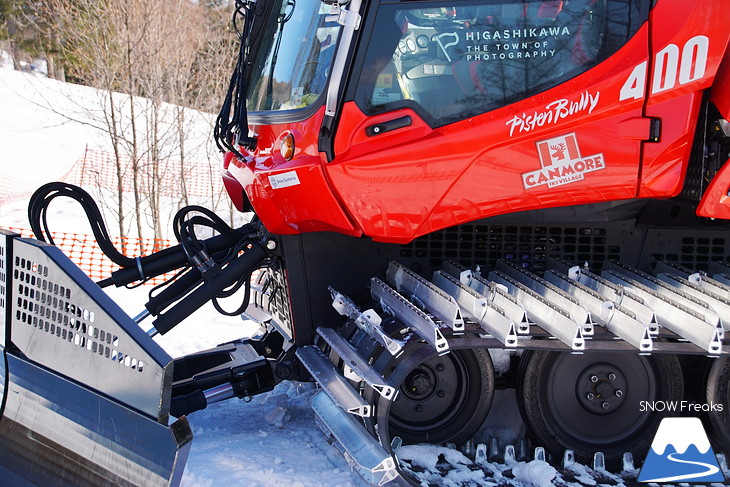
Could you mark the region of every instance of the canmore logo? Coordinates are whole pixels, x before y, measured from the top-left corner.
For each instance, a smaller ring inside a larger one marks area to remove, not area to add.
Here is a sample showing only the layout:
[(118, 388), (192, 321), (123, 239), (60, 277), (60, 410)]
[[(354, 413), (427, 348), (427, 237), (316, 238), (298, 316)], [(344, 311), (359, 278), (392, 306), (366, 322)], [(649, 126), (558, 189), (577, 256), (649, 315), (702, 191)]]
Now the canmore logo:
[(537, 147), (542, 169), (521, 174), (525, 190), (542, 185), (553, 187), (585, 179), (583, 174), (595, 171), (605, 169), (603, 154), (597, 154), (582, 158), (578, 145), (576, 135), (573, 133), (537, 142)]
[(718, 465), (717, 460), (701, 422), (699, 418), (685, 417), (670, 417), (662, 420), (638, 478), (638, 482), (701, 482), (705, 483), (716, 482), (724, 482), (724, 477)]

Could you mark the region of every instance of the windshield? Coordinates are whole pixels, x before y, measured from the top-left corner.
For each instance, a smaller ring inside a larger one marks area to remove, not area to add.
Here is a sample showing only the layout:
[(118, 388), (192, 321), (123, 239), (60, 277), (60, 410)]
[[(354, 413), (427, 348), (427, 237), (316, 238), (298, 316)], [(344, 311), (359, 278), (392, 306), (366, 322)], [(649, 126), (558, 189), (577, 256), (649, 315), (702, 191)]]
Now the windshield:
[(247, 96), (247, 108), (251, 111), (273, 111), (290, 110), (309, 106), (323, 93), (329, 73), (340, 29), (336, 16), (329, 15), (329, 7), (318, 0), (276, 0), (272, 12), (272, 16), (262, 32), (263, 38), (253, 63)]
[(441, 125), (489, 111), (534, 95), (588, 70), (620, 48), (637, 29), (643, 20), (634, 0), (438, 0), (427, 3), (405, 2), (380, 5), (360, 77), (356, 99), (361, 108), (368, 114), (405, 107), (415, 108), (434, 125)]

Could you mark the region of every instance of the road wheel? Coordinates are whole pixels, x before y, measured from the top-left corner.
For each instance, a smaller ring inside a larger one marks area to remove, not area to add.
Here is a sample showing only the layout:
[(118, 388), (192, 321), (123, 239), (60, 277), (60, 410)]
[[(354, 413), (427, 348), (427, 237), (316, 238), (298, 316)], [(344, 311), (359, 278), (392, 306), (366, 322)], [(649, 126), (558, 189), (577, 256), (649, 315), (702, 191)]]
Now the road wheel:
[(578, 354), (539, 351), (526, 354), (522, 357), (521, 382), (518, 397), (523, 414), (534, 441), (548, 449), (554, 457), (560, 459), (565, 449), (572, 449), (579, 461), (590, 462), (595, 452), (600, 451), (604, 453), (607, 465), (612, 468), (619, 467), (623, 452), (631, 452), (636, 459), (643, 459), (661, 420), (669, 412), (647, 411), (649, 403), (681, 401), (684, 389), (681, 367), (676, 357), (669, 355), (654, 355), (649, 357), (625, 353), (593, 353)]
[(377, 359), (374, 366), (394, 384), (398, 384), (398, 395), (395, 401), (388, 401), (373, 397), (377, 404), (377, 430), (382, 440), (400, 437), (405, 444), (450, 442), (459, 445), (471, 438), (483, 423), (491, 406), (494, 390), (494, 371), (490, 355), (486, 350), (480, 349), (453, 350), (447, 354), (439, 356), (432, 347), (423, 343), (416, 343), (408, 345), (397, 359), (384, 352)]

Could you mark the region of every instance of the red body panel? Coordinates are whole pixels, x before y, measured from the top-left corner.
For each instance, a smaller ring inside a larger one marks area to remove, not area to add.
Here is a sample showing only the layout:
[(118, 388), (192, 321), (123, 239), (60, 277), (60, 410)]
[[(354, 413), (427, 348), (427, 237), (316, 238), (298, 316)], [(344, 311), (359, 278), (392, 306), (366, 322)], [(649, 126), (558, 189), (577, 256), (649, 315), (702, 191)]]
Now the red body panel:
[(647, 99), (646, 116), (660, 118), (662, 124), (660, 144), (645, 144), (642, 177), (639, 197), (667, 197), (677, 195), (681, 190), (692, 146), (703, 91), (710, 87), (726, 52), (727, 48), (730, 21), (727, 6), (720, 2), (705, 1), (696, 3), (694, 8), (688, 10), (688, 2), (681, 0), (662, 0), (651, 13), (653, 54), (650, 60), (649, 76), (646, 81)]
[[(630, 198), (635, 195), (639, 161), (640, 141), (628, 139), (617, 141), (618, 126), (625, 120), (642, 116), (642, 100), (633, 100), (617, 106), (618, 90), (634, 66), (645, 59), (649, 32), (644, 28), (617, 54), (597, 67), (549, 91), (495, 111), (425, 133), (420, 122), (391, 134), (387, 140), (376, 138), (367, 142), (369, 151), (358, 149), (355, 157), (340, 153), (326, 169), (351, 213), (366, 234), (377, 240), (407, 242), (420, 235), (442, 228), (492, 215), (537, 208)], [(523, 182), (523, 176), (542, 168), (539, 142), (572, 135), (577, 142), (579, 152), (583, 157), (602, 155), (603, 167), (584, 175), (584, 180), (552, 187), (539, 183), (539, 175)], [(553, 111), (556, 102), (565, 107), (576, 103), (583, 108), (543, 127), (517, 126), (518, 121)], [(355, 146), (368, 119), (352, 104), (345, 109), (345, 117), (357, 117), (354, 131), (338, 130), (339, 146)]]
[[(323, 108), (303, 122), (278, 125), (262, 125), (252, 127), (258, 136), (257, 150), (244, 160), (233, 157), (226, 171), (239, 181), (267, 229), (277, 234), (291, 234), (315, 231), (332, 231), (357, 236), (361, 233), (354, 227), (331, 190), (324, 172), (324, 159), (317, 150), (317, 139), (324, 112)], [(293, 160), (287, 161), (280, 152), (279, 142), (287, 133), (292, 133), (296, 142)]]
[[(628, 43), (606, 61), (561, 85), (527, 99), (472, 118), (433, 129), (409, 109), (366, 116), (353, 101), (343, 105), (334, 143), (335, 159), (329, 163), (317, 149), (317, 139), (324, 114), (322, 110), (301, 123), (254, 126), (260, 147), (244, 161), (233, 159), (227, 171), (240, 182), (264, 224), (273, 232), (285, 234), (313, 231), (334, 231), (356, 236), (363, 234), (380, 241), (405, 242), (432, 231), (493, 215), (542, 208), (636, 198), (665, 198), (678, 194), (682, 186), (703, 91), (711, 86), (727, 48), (730, 9), (715, 0), (659, 0), (651, 15), (651, 26), (646, 23)], [(413, 124), (373, 137), (366, 136), (365, 127), (410, 115)], [(287, 162), (278, 151), (279, 139), (291, 131), (295, 135), (296, 149), (293, 160)], [(648, 142), (649, 117), (661, 120), (660, 142)], [(556, 168), (562, 152), (569, 154), (570, 164)], [(725, 66), (721, 79), (726, 83), (730, 77)], [(729, 104), (725, 92), (714, 97)]]

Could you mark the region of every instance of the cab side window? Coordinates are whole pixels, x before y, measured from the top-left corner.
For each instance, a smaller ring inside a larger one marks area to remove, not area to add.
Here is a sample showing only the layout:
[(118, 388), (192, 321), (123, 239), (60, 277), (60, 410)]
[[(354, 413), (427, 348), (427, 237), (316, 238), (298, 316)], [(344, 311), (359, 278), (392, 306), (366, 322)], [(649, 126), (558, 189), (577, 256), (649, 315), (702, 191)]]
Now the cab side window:
[(552, 87), (591, 68), (621, 47), (636, 31), (643, 21), (634, 0), (535, 0), (494, 2), (489, 0), (459, 2), (453, 1), (428, 3), (428, 8), (407, 3), (380, 4), (354, 99), (365, 112), (371, 114), (402, 107), (413, 107), (433, 126), (442, 125), (492, 110)]

